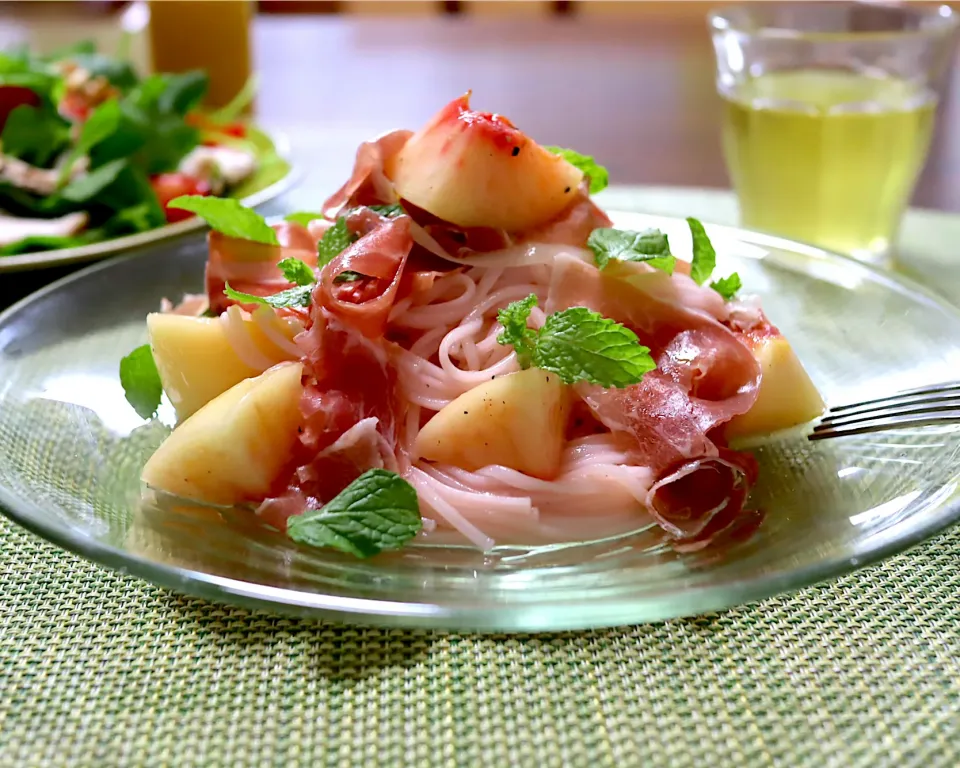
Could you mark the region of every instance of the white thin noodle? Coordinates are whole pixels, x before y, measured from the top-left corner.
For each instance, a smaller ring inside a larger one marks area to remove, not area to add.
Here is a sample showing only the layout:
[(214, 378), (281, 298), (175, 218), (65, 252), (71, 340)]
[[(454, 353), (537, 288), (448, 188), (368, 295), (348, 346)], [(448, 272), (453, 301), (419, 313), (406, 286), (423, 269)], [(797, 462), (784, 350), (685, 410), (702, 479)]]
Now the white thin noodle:
[[(625, 446), (609, 433), (571, 440), (564, 446), (560, 475), (552, 481), (540, 480), (504, 466), (489, 466), (473, 472), (446, 465), (417, 460), (403, 474), (418, 492), (422, 513), (431, 530), (424, 538), (445, 540), (453, 529), (477, 547), (487, 550), (497, 544), (538, 544), (600, 538), (639, 529), (650, 522), (644, 502), (655, 478), (647, 467), (630, 466)], [(492, 377), (520, 370), (513, 350), (498, 343), (497, 311), (511, 302), (535, 293), (543, 304), (550, 277), (550, 264), (535, 264), (517, 267), (471, 268), (439, 277), (430, 289), (413, 300), (405, 299), (396, 305), (390, 315), (390, 327), (408, 332), (414, 341), (398, 354), (398, 373), (402, 396), (411, 406), (401, 432), (403, 451), (410, 453), (421, 423), (460, 395)], [(534, 308), (530, 323), (537, 328), (545, 321), (542, 310)]]
[[(244, 364), (255, 371), (262, 372), (281, 362), (298, 359), (303, 354), (282, 330), (285, 324), (301, 325), (295, 320), (284, 320), (265, 307), (258, 308), (251, 318), (237, 306), (233, 305), (218, 317), (229, 345)], [(255, 328), (259, 330), (261, 338), (260, 342), (253, 336)]]

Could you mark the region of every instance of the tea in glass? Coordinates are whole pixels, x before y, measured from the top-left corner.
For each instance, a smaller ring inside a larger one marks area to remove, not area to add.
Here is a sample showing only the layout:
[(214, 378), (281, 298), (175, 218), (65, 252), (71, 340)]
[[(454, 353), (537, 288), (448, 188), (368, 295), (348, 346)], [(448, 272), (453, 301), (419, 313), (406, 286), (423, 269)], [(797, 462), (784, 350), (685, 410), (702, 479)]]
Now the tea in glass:
[(868, 256), (888, 251), (930, 146), (936, 100), (934, 92), (898, 78), (869, 76), (841, 70), (811, 69), (768, 73), (752, 80), (725, 97), (723, 144), (729, 170), (739, 197), (742, 224), (750, 228), (777, 232), (793, 238), (809, 240), (840, 252)]
[(939, 84), (954, 44), (956, 20), (949, 9), (942, 13), (860, 3), (764, 3), (711, 15), (718, 62), (718, 90), (723, 100), (723, 148), (728, 171), (738, 199), (742, 226), (783, 235), (869, 260), (881, 261), (889, 254), (931, 145)]

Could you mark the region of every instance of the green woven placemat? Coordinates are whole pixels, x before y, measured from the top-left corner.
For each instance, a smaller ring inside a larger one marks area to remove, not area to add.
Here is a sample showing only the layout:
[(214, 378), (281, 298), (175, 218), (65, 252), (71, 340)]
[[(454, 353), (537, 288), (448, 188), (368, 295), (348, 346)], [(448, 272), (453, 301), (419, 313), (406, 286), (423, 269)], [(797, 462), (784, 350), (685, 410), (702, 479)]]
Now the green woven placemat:
[(358, 628), (276, 617), (182, 597), (87, 563), (3, 522), (0, 526), (0, 684), (0, 764), (7, 766), (379, 765), (546, 766), (960, 766), (960, 532), (948, 533), (910, 553), (829, 584), (718, 615), (608, 631), (529, 636), (467, 636)]
[[(837, 581), (721, 614), (654, 625), (581, 633), (481, 637), (359, 628), (284, 618), (186, 598), (87, 563), (0, 519), (0, 766), (342, 766), (351, 765), (574, 766), (960, 766), (960, 529), (945, 534), (913, 551)], [(710, 220), (712, 192), (615, 191), (640, 208), (670, 213), (672, 204)]]

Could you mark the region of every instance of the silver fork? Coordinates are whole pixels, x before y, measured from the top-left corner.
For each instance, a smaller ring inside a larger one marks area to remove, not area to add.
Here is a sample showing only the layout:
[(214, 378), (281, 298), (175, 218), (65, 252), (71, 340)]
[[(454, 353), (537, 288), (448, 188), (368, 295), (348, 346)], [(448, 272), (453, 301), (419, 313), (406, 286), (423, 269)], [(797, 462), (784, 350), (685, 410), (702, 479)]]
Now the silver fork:
[(817, 440), (870, 433), (903, 428), (946, 424), (960, 422), (960, 382), (946, 382), (940, 384), (902, 391), (886, 396), (831, 408), (807, 437), (811, 440)]

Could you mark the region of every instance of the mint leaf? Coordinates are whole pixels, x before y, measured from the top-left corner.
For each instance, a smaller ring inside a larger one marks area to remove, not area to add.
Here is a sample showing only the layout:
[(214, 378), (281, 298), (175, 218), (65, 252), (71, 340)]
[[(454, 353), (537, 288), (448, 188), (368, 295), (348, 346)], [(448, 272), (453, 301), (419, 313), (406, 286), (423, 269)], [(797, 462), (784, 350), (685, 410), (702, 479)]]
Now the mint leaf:
[(301, 260), (296, 258), (287, 258), (280, 261), (277, 266), (278, 266), (287, 280), (299, 286), (308, 286), (313, 285), (316, 281), (316, 277), (312, 268), (307, 264)]
[(109, 137), (117, 130), (121, 122), (121, 110), (118, 100), (109, 100), (104, 102), (94, 110), (83, 124), (80, 135), (61, 171), (58, 183), (63, 185), (69, 177), (73, 166), (81, 156), (88, 155), (95, 146)]
[(279, 245), (276, 233), (258, 213), (241, 205), (236, 199), (190, 195), (176, 197), (168, 203), (167, 207), (190, 211), (201, 217), (214, 229), (228, 236), (271, 245)]
[(386, 218), (390, 218), (402, 215), (406, 212), (398, 202), (393, 204), (385, 205), (374, 205), (368, 206), (371, 210)]
[(537, 338), (532, 361), (536, 367), (556, 373), (565, 383), (570, 384), (583, 380), (605, 387), (625, 387), (639, 382), (645, 373), (657, 367), (647, 348), (642, 346), (634, 333), (625, 327), (584, 307), (573, 307), (549, 315)]
[(365, 278), (367, 276), (355, 271), (347, 270), (342, 272), (335, 277), (333, 281), (335, 284), (355, 282)]
[(547, 150), (562, 157), (589, 177), (589, 190), (590, 194), (596, 194), (606, 188), (609, 182), (608, 172), (606, 168), (598, 164), (592, 156), (584, 155), (572, 150), (554, 146), (545, 146)]
[(350, 245), (358, 239), (347, 227), (346, 218), (341, 216), (337, 220), (334, 225), (327, 230), (318, 244), (318, 268), (322, 268), (338, 256)]
[(306, 227), (311, 221), (324, 218), (322, 213), (304, 212), (295, 212), (285, 216), (283, 220), (301, 225)]
[(533, 307), (537, 305), (538, 298), (534, 293), (524, 299), (513, 302), (498, 312), (498, 321), (504, 329), (497, 337), (498, 343), (502, 345), (513, 345), (518, 361), (523, 369), (530, 367), (537, 336), (537, 331), (527, 327), (527, 321)]
[(727, 301), (731, 300), (742, 287), (742, 283), (738, 273), (735, 272), (730, 275), (710, 283), (710, 287), (722, 296)]
[(688, 216), (687, 221), (691, 233), (693, 244), (693, 251), (690, 276), (699, 285), (703, 285), (710, 277), (716, 266), (716, 254), (711, 242), (705, 231), (701, 222), (694, 218)]
[(612, 259), (627, 261), (639, 261), (644, 262), (669, 274), (673, 273), (676, 258), (671, 254), (667, 236), (659, 230), (650, 229), (639, 232), (609, 228), (597, 228), (589, 235), (587, 245), (594, 255), (595, 261), (599, 269), (604, 269)]
[(417, 535), (422, 526), (416, 490), (398, 475), (383, 469), (371, 469), (364, 473), (324, 506), (289, 518), (287, 532), (294, 541), (313, 547), (330, 547), (364, 559), (388, 550), (397, 550)]
[(135, 349), (120, 361), (119, 376), (127, 400), (141, 418), (147, 419), (155, 414), (160, 404), (162, 395), (162, 387), (158, 371), (149, 344), (145, 344)]
[(261, 304), (270, 306), (276, 309), (283, 308), (309, 307), (311, 303), (311, 296), (314, 285), (300, 285), (269, 296), (263, 297), (234, 290), (226, 283), (224, 293), (228, 298), (243, 304)]

